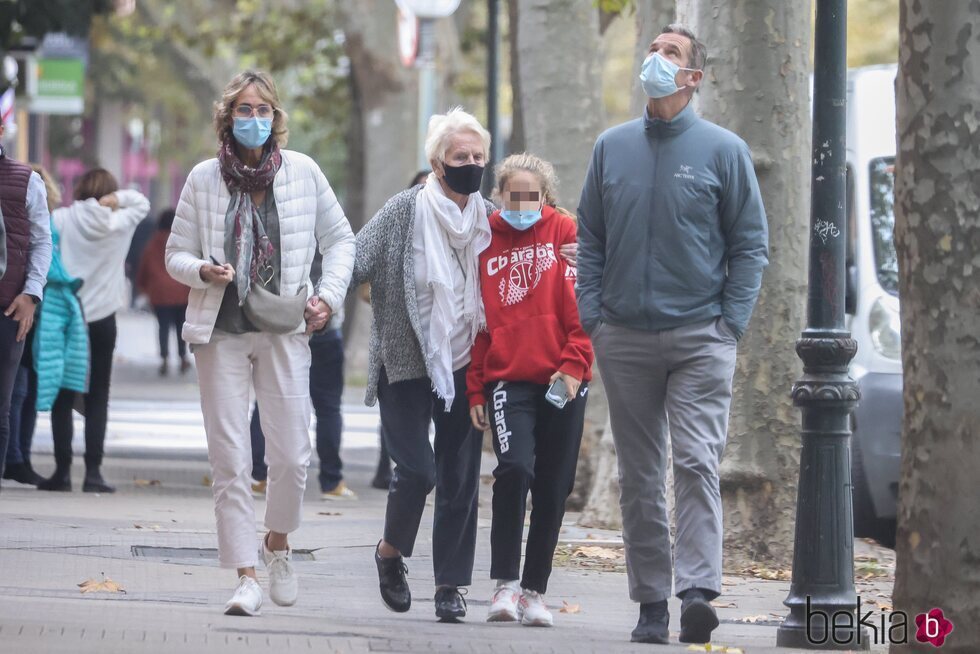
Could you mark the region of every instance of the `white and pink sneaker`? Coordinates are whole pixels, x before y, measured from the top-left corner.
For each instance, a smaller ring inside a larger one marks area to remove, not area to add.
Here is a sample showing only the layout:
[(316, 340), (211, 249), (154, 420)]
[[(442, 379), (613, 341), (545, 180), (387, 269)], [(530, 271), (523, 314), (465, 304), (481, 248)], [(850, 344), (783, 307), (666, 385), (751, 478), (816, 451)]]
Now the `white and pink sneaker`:
[(518, 605), (520, 597), (519, 581), (508, 581), (498, 580), (492, 598), (487, 620), (489, 622), (514, 622), (518, 620)]

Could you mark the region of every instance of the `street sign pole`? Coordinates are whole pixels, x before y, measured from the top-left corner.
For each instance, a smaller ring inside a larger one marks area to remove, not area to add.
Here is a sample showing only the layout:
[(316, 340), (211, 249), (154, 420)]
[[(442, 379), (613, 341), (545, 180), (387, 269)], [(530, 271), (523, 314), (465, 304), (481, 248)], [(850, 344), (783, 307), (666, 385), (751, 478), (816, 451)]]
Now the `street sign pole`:
[(854, 583), (852, 493), (850, 473), (850, 416), (860, 397), (857, 385), (848, 373), (848, 365), (858, 349), (845, 325), (846, 185), (846, 0), (817, 0), (815, 29), (810, 247), (807, 325), (795, 347), (804, 365), (803, 377), (792, 387), (792, 398), (802, 411), (802, 439), (791, 589), (784, 603), (791, 611), (777, 631), (777, 646), (820, 650), (869, 649), (868, 634), (860, 627)]

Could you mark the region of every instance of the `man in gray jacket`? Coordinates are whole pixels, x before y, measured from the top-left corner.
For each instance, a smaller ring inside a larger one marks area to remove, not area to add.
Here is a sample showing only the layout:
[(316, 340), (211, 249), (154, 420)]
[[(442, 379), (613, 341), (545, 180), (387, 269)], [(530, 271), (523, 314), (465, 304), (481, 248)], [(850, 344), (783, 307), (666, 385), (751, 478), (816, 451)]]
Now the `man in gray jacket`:
[(668, 643), (667, 599), (672, 593), (672, 555), (665, 495), (668, 425), (673, 456), (676, 515), (674, 591), (682, 601), (680, 641), (705, 644), (719, 621), (710, 603), (721, 592), (722, 514), (718, 468), (726, 440), (737, 340), (746, 329), (767, 262), (767, 222), (748, 146), (734, 134), (697, 116), (690, 102), (703, 77), (707, 49), (682, 25), (669, 25), (651, 44), (639, 78), (649, 99), (644, 116), (604, 132), (596, 143), (579, 206), (578, 302), (583, 325), (591, 335), (607, 393), (622, 482), (621, 501), (631, 599), (640, 603), (640, 617), (631, 639), (636, 642)]

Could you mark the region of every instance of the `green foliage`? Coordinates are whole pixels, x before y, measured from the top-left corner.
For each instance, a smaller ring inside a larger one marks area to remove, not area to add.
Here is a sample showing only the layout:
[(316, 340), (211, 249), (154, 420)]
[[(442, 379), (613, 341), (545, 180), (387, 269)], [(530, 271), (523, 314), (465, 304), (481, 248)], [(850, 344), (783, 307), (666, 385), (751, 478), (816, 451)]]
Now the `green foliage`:
[(614, 15), (624, 13), (628, 13), (632, 14), (636, 8), (635, 0), (593, 0), (593, 4), (604, 13)]
[(46, 33), (63, 31), (73, 35), (83, 36), (87, 34), (93, 17), (97, 15), (111, 12), (113, 8), (113, 0), (0, 0), (0, 50), (5, 50), (18, 43), (26, 36), (34, 37), (40, 40)]

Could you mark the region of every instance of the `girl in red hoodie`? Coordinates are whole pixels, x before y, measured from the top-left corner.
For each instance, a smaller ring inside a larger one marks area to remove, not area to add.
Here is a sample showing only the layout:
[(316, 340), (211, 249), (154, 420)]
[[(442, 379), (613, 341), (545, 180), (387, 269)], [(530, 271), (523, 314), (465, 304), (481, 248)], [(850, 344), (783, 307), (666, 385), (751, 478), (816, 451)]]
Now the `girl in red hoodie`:
[[(493, 445), (499, 462), (494, 474), (491, 540), (491, 577), (497, 582), (487, 621), (519, 621), (528, 626), (551, 626), (554, 618), (543, 603), (567, 498), (573, 487), (593, 358), (591, 343), (580, 322), (574, 291), (576, 272), (558, 253), (561, 246), (576, 241), (576, 224), (572, 218), (555, 208), (553, 193), (555, 178), (552, 165), (529, 154), (508, 156), (497, 168), (497, 193), (504, 209), (490, 216), (492, 241), (479, 258), (482, 294), (488, 327), (476, 337), (466, 381), (473, 423), (480, 430), (493, 430)], [(526, 501), (529, 490), (534, 498), (522, 577), (518, 582)], [(567, 400), (562, 409), (545, 398), (555, 380), (565, 387)]]

